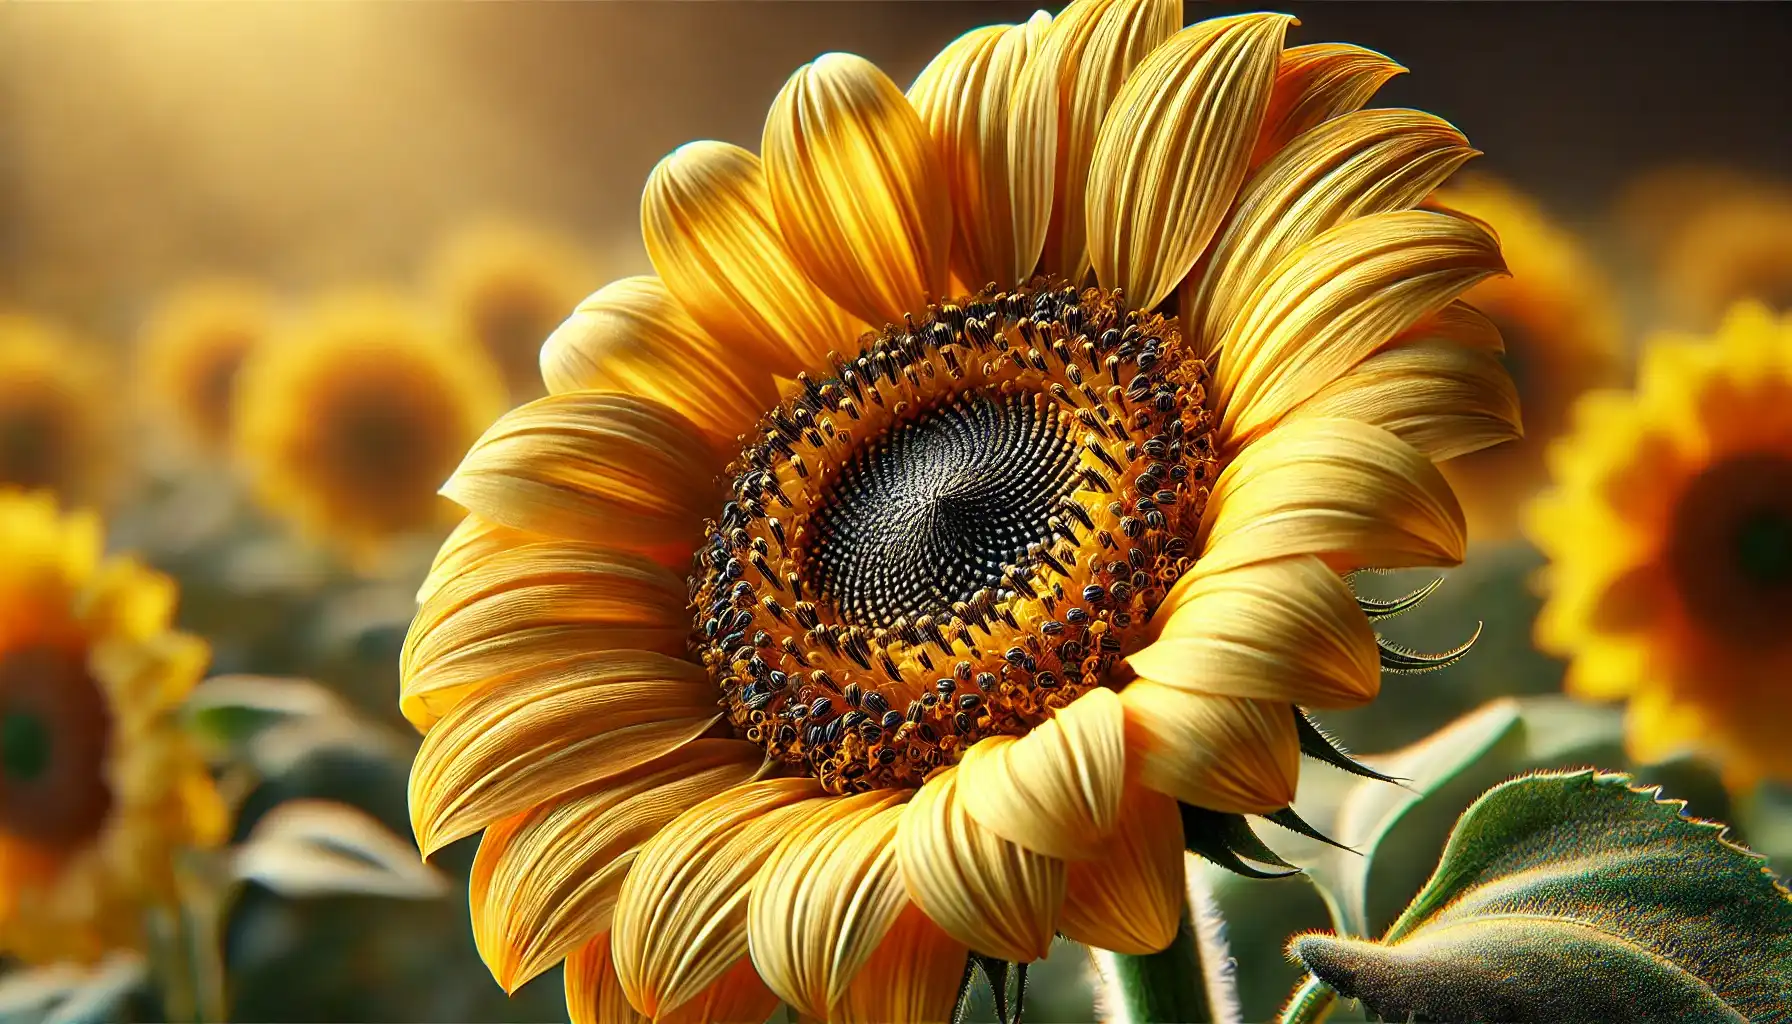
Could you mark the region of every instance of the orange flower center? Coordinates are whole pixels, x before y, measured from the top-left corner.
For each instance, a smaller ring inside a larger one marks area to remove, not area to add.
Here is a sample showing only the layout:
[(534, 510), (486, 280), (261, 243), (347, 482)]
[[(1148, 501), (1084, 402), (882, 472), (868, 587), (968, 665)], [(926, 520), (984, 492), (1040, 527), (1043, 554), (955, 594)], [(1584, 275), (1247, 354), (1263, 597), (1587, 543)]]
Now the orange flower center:
[(1703, 627), (1738, 641), (1759, 646), (1778, 646), (1791, 641), (1784, 609), (1792, 606), (1792, 456), (1773, 451), (1736, 456), (1709, 467), (1693, 480), (1676, 504), (1668, 547), (1668, 562), (1688, 611)]
[(57, 647), (32, 646), (0, 654), (0, 833), (53, 847), (77, 846), (97, 834), (110, 809), (112, 798), (103, 773), (111, 725), (104, 696), (87, 672), (82, 653)]
[(1184, 357), (1174, 320), (1123, 310), (1111, 293), (1043, 288), (968, 300), (866, 338), (859, 354), (820, 381), (801, 374), (796, 397), (768, 412), (730, 471), (733, 491), (696, 561), (694, 651), (715, 677), (735, 731), (838, 792), (920, 783), (986, 735), (1024, 733), (1091, 687), (1111, 684), (1110, 669), (1190, 561), (1187, 538), (1198, 524), (1216, 468), (1202, 362)]

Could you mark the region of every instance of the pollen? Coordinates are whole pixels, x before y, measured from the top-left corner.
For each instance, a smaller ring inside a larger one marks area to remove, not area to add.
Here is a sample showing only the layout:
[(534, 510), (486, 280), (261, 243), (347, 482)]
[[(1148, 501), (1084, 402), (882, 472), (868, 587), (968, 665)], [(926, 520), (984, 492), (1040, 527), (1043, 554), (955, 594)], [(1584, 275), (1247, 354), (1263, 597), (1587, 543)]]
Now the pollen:
[(715, 678), (732, 728), (834, 793), (919, 784), (984, 736), (1024, 733), (1092, 687), (1101, 686), (1191, 559), (1189, 545), (1217, 469), (1204, 363), (1185, 355), (1175, 320), (1123, 308), (1116, 293), (1042, 286), (966, 299), (864, 336), (853, 359), (832, 355), (826, 376), (800, 375), (788, 399), (766, 413), (730, 468), (730, 499), (708, 527), (693, 575), (694, 651)]

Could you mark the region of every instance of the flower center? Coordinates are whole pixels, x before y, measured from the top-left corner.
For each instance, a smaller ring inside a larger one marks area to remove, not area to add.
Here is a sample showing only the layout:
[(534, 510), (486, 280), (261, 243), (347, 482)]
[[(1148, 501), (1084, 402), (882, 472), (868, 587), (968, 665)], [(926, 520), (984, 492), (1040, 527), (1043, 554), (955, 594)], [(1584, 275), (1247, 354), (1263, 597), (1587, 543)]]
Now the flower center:
[(110, 728), (105, 698), (87, 673), (80, 653), (51, 647), (29, 647), (0, 655), (0, 833), (52, 846), (75, 846), (98, 832), (111, 806), (111, 794), (103, 773)]
[(1708, 468), (1690, 484), (1675, 508), (1667, 561), (1689, 611), (1703, 626), (1728, 637), (1756, 645), (1777, 646), (1789, 640), (1785, 609), (1792, 606), (1792, 458), (1775, 452), (1740, 455)]
[(714, 675), (734, 729), (837, 792), (919, 783), (985, 735), (1022, 734), (1091, 687), (1110, 684), (1108, 671), (1189, 563), (1187, 537), (1198, 523), (1215, 470), (1204, 364), (1184, 356), (1174, 320), (1122, 310), (1110, 293), (1042, 288), (973, 299), (866, 337), (855, 359), (836, 358), (825, 380), (799, 374), (797, 393), (764, 417), (730, 470), (732, 498), (710, 525), (694, 574), (695, 653)]

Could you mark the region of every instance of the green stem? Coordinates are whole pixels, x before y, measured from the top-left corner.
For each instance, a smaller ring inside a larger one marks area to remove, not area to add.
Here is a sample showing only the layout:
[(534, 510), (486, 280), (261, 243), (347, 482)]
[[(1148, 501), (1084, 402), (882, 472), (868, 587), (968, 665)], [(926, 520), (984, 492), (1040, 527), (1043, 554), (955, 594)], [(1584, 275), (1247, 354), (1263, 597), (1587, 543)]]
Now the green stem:
[(1280, 1024), (1321, 1024), (1329, 1017), (1337, 1002), (1337, 993), (1317, 978), (1309, 976), (1307, 980), (1292, 994), (1280, 1017)]
[(1113, 997), (1120, 1003), (1118, 1018), (1137, 1024), (1181, 1024), (1185, 1022), (1204, 1022), (1212, 1019), (1200, 949), (1188, 909), (1185, 904), (1175, 938), (1167, 948), (1157, 953), (1142, 955), (1112, 954), (1105, 965), (1112, 975)]

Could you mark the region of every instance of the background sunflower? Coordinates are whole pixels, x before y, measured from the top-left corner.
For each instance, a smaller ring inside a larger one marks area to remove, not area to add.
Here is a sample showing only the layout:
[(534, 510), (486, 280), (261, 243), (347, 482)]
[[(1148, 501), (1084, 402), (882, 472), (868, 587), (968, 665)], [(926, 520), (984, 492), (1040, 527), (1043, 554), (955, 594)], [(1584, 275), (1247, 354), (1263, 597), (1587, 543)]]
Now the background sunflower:
[(147, 409), (174, 426), (179, 438), (209, 457), (217, 457), (228, 449), (232, 432), (235, 387), (239, 372), (252, 351), (266, 341), (275, 328), (275, 299), (264, 288), (250, 283), (233, 281), (205, 281), (189, 285), (162, 301), (152, 313), (137, 342), (138, 379)]
[(0, 315), (0, 484), (26, 488), (46, 488), (73, 502), (103, 502), (115, 493), (119, 474), (130, 465), (119, 448), (122, 438), (115, 380), (106, 350), (91, 348), (48, 322), (17, 315)]

